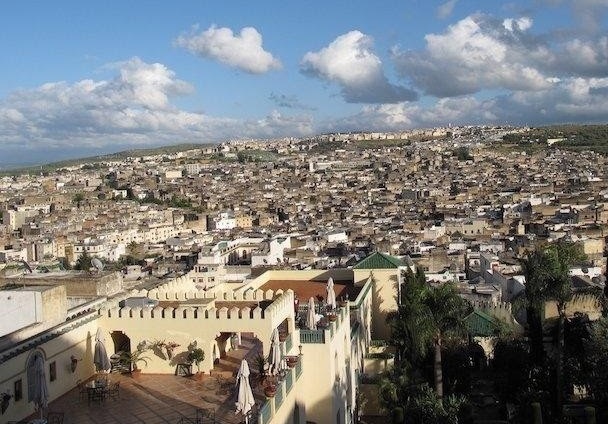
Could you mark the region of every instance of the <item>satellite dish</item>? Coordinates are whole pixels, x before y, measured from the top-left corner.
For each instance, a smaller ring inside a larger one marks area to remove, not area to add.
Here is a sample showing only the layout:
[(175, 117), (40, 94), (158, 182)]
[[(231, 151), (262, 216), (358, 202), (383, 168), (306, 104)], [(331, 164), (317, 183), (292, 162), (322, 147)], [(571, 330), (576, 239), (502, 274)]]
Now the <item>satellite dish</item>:
[(93, 258), (91, 261), (91, 263), (97, 270), (101, 272), (103, 269), (104, 268), (104, 264), (97, 258)]

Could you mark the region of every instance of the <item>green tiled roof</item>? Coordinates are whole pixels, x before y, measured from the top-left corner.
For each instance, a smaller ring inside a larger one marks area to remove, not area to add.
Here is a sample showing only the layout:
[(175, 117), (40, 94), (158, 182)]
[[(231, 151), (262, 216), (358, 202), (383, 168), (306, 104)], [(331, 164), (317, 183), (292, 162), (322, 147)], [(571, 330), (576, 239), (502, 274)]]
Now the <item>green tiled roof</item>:
[(495, 336), (500, 329), (500, 325), (497, 319), (479, 310), (475, 310), (465, 318), (465, 320), (469, 334), (473, 336), (483, 336), (481, 337)]
[(364, 259), (355, 265), (354, 265), (353, 269), (396, 269), (401, 266), (405, 266), (405, 264), (399, 259), (389, 255), (378, 252), (375, 252)]

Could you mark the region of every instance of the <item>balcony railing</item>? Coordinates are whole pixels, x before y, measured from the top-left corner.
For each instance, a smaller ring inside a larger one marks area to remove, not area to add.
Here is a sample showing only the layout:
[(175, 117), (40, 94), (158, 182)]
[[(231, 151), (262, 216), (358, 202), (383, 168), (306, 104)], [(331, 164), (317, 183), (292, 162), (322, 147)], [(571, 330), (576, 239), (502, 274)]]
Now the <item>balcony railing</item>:
[(274, 398), (275, 408), (275, 410), (279, 408), (281, 405), (283, 401), (284, 396), (283, 391), (283, 385), (281, 385), (277, 390), (276, 394)]
[[(289, 393), (293, 385), (293, 374), (294, 373), (290, 372), (286, 375), (285, 381), (286, 385), (285, 384), (286, 389), (286, 393)], [(298, 363), (300, 362), (299, 360)]]
[(295, 369), (288, 369), (284, 379), (278, 384), (276, 395), (272, 398), (268, 398), (261, 408), (257, 421), (258, 424), (266, 424), (270, 423), (272, 419), (285, 400), (285, 399), (292, 389), (296, 381), (298, 380), (302, 373), (302, 358), (300, 358), (297, 363)]
[(265, 424), (269, 422), (272, 416), (272, 412), (271, 405), (269, 401), (265, 402), (260, 411), (260, 417), (259, 415), (260, 424)]
[(300, 343), (314, 343), (321, 344), (325, 343), (325, 330), (310, 330), (300, 329)]
[(291, 334), (290, 333), (285, 341), (285, 352), (288, 353), (291, 351), (293, 344), (293, 335)]

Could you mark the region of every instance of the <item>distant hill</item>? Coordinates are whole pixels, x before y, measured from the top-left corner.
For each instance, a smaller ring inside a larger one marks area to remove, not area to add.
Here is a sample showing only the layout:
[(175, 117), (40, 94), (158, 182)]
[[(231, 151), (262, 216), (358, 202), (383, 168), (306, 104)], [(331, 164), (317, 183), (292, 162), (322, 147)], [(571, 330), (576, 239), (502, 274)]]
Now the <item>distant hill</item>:
[(0, 175), (17, 175), (31, 173), (49, 172), (60, 168), (80, 165), (86, 163), (95, 163), (109, 161), (123, 160), (129, 157), (140, 157), (154, 155), (171, 154), (184, 151), (209, 147), (216, 145), (211, 143), (196, 144), (192, 143), (184, 143), (180, 144), (150, 148), (135, 149), (131, 149), (109, 154), (92, 156), (88, 157), (64, 160), (40, 165), (34, 165), (4, 170), (0, 171)]
[(578, 151), (588, 150), (603, 154), (608, 154), (608, 125), (556, 125), (554, 126), (531, 128), (528, 132), (508, 134), (503, 137), (503, 141), (518, 147), (524, 150), (536, 150), (547, 147)]

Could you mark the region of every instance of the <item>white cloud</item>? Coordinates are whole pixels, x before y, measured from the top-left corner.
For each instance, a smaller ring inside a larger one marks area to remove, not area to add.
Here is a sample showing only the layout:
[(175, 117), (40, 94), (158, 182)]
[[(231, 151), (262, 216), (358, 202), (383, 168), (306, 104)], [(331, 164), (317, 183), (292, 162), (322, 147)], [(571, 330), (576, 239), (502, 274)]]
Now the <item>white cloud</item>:
[(528, 17), (500, 22), (481, 15), (467, 17), (451, 26), (442, 34), (430, 34), (425, 37), (426, 49), (422, 51), (402, 51), (397, 48), (393, 49), (393, 58), (401, 75), (413, 81), (414, 85), (423, 89), (426, 93), (440, 97), (455, 96), (474, 93), (484, 89), (533, 90), (542, 90), (550, 87), (553, 75), (544, 74), (537, 63), (548, 55), (547, 47), (525, 33), (533, 23)]
[(298, 116), (287, 116), (274, 112), (264, 119), (247, 121), (180, 110), (171, 102), (174, 97), (192, 92), (193, 86), (176, 78), (174, 72), (159, 63), (146, 63), (136, 57), (127, 61), (110, 65), (117, 73), (113, 79), (96, 81), (87, 79), (73, 83), (61, 82), (46, 83), (36, 88), (16, 91), (0, 102), (0, 150), (6, 155), (21, 151), (47, 152), (54, 148), (55, 152), (80, 149), (96, 149), (119, 150), (129, 146), (145, 146), (186, 142), (208, 142), (240, 137), (264, 137), (309, 134), (312, 130), (312, 118), (306, 115)]
[(449, 0), (437, 7), (437, 17), (440, 19), (445, 19), (449, 17), (451, 15), (458, 0)]
[(275, 70), (281, 69), (281, 62), (262, 47), (262, 36), (254, 27), (244, 27), (237, 36), (230, 28), (212, 26), (199, 34), (193, 32), (189, 34), (180, 36), (175, 40), (175, 44), (201, 57), (215, 60), (234, 68), (253, 74), (260, 74)]
[(532, 19), (526, 17), (522, 17), (518, 19), (508, 18), (503, 20), (503, 24), (504, 28), (511, 32), (517, 30), (521, 31), (525, 31), (531, 28), (533, 24)]
[(599, 77), (608, 76), (608, 36), (602, 36), (596, 39), (583, 39), (575, 38), (560, 45), (549, 64), (564, 73), (575, 76), (590, 76)]
[(339, 36), (327, 46), (316, 52), (309, 52), (305, 54), (301, 62), (301, 68), (303, 73), (340, 85), (343, 97), (347, 102), (356, 103), (393, 103), (406, 100), (413, 100), (417, 98), (416, 92), (404, 87), (391, 84), (384, 74), (381, 60), (373, 51), (373, 40), (367, 35), (355, 30)]
[[(346, 131), (351, 130), (399, 130), (447, 125), (449, 123), (457, 125), (493, 123), (497, 124), (542, 125), (570, 122), (593, 123), (605, 122), (608, 117), (608, 78), (577, 78), (561, 80), (546, 90), (526, 92), (518, 91), (484, 100), (477, 99), (473, 96), (463, 96), (456, 98), (443, 98), (428, 106), (405, 102), (394, 104), (364, 106), (359, 113), (342, 118), (333, 123), (335, 129)], [(330, 123), (326, 123), (326, 130), (332, 130)]]

